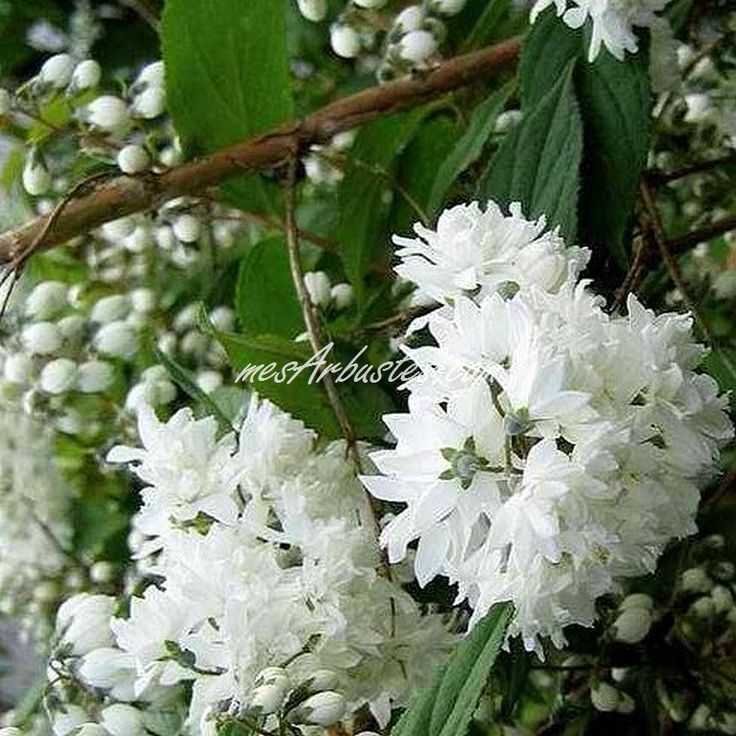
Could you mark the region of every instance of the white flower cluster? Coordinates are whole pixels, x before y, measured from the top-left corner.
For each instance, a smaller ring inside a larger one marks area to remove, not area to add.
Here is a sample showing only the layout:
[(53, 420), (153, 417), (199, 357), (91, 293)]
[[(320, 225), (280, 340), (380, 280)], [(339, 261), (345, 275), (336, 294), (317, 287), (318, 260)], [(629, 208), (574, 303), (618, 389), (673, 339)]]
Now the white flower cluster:
[(59, 594), (60, 580), (69, 590), (76, 587), (76, 572), (66, 553), (71, 547), (72, 528), (69, 519), (69, 492), (54, 461), (52, 438), (44, 427), (25, 415), (3, 410), (0, 414), (0, 614), (15, 617), (23, 630), (38, 637), (44, 634), (43, 627)]
[(139, 428), (143, 448), (117, 447), (110, 452), (109, 462), (128, 463), (144, 484), (142, 508), (134, 519), (134, 553), (144, 580), (156, 581), (129, 599), (129, 615), (108, 620), (115, 603), (101, 595), (82, 617), (59, 615), (60, 644), (53, 670), (66, 667), (87, 686), (104, 690), (108, 702), (161, 704), (181, 683), (191, 683), (187, 733), (215, 734), (217, 723), (227, 718), (282, 718), (301, 723), (331, 723), (367, 704), (379, 722), (387, 724), (393, 705), (406, 703), (408, 696), (425, 681), (453, 641), (437, 616), (421, 616), (415, 603), (401, 588), (375, 572), (380, 556), (369, 525), (361, 525), (368, 503), (339, 442), (317, 452), (314, 433), (270, 404), (254, 399), (239, 432), (218, 439), (214, 418), (196, 420), (184, 409), (162, 424), (150, 409), (139, 412)]
[(650, 28), (658, 22), (657, 13), (663, 10), (672, 0), (537, 0), (531, 11), (532, 23), (541, 12), (552, 6), (565, 24), (574, 29), (582, 28), (590, 17), (592, 24), (592, 31), (589, 52), (589, 60), (594, 61), (598, 55), (602, 45), (619, 60), (623, 60), (626, 52), (635, 53), (638, 49), (638, 40), (634, 31), (635, 27)]
[(727, 401), (711, 377), (695, 372), (705, 349), (693, 341), (690, 316), (674, 314), (655, 315), (630, 296), (627, 316), (611, 316), (578, 275), (588, 256), (585, 250), (565, 247), (557, 231), (544, 232), (544, 220), (525, 221), (517, 204), (506, 217), (493, 202), (484, 209), (476, 203), (454, 207), (440, 216), (436, 232), (417, 226), (418, 239), (398, 238), (401, 275), (417, 284), (421, 294), (443, 303), (426, 320), (435, 344), (406, 350), (422, 372), (409, 382), (409, 412), (384, 417), (397, 442), (396, 448), (371, 455), (381, 475), (363, 478), (368, 489), (378, 498), (407, 505), (384, 529), (382, 540), (392, 562), (404, 559), (409, 543), (418, 539), (415, 570), (421, 585), (442, 574), (458, 585), (458, 601), (468, 599), (477, 621), (495, 602), (512, 601), (517, 613), (510, 633), (521, 633), (528, 649), (539, 648), (539, 636), (549, 636), (561, 646), (565, 625), (593, 623), (596, 598), (613, 590), (618, 577), (650, 573), (668, 541), (694, 533), (700, 486), (712, 475), (719, 446), (734, 435), (725, 411)]

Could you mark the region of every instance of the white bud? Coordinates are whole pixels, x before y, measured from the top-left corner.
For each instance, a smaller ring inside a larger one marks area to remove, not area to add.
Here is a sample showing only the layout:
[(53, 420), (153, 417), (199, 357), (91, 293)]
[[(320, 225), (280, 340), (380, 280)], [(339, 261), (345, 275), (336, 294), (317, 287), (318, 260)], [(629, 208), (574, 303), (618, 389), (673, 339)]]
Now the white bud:
[(347, 283), (338, 283), (333, 286), (330, 292), (331, 298), (335, 305), (339, 309), (343, 309), (349, 306), (353, 301), (354, 294), (352, 286)]
[(131, 109), (134, 116), (146, 119), (153, 119), (159, 116), (164, 112), (166, 103), (166, 97), (164, 88), (160, 86), (150, 86), (135, 97), (131, 105)]
[(62, 342), (62, 336), (58, 327), (50, 322), (44, 321), (29, 325), (22, 330), (21, 335), (21, 342), (25, 349), (32, 355), (49, 355), (55, 353), (60, 349)]
[(376, 732), (372, 731), (363, 731), (355, 735), (358, 736), (382, 736)]
[(120, 98), (110, 95), (104, 95), (99, 97), (89, 104), (86, 111), (86, 118), (89, 123), (106, 131), (115, 132), (125, 129), (130, 123), (130, 114), (127, 104)]
[(91, 309), (90, 316), (91, 321), (102, 324), (104, 324), (125, 318), (129, 314), (131, 307), (130, 302), (128, 297), (124, 295), (112, 295), (98, 300)]
[(34, 372), (34, 366), (33, 362), (29, 356), (23, 353), (15, 353), (6, 358), (3, 368), (3, 373), (5, 380), (15, 384), (27, 385), (31, 382)]
[(117, 157), (117, 162), (118, 166), (122, 172), (130, 175), (139, 173), (147, 170), (150, 165), (150, 158), (147, 152), (142, 146), (131, 144), (124, 147), (119, 153)]
[(90, 568), (89, 574), (92, 581), (98, 584), (103, 584), (111, 582), (115, 576), (115, 568), (112, 563), (105, 561), (100, 561), (93, 564)]
[(219, 372), (212, 370), (205, 370), (198, 373), (196, 378), (196, 382), (199, 388), (207, 394), (209, 394), (213, 392), (223, 384), (223, 377)]
[(348, 25), (339, 23), (332, 26), (330, 30), (330, 41), (332, 49), (338, 56), (348, 59), (354, 58), (359, 55), (361, 48), (361, 39), (360, 35), (355, 29)]
[(56, 395), (65, 393), (73, 389), (76, 383), (78, 374), (78, 369), (75, 362), (66, 358), (60, 358), (47, 363), (42, 370), (39, 379), (39, 385), (42, 391), (49, 394)]
[(306, 679), (304, 684), (313, 692), (333, 690), (338, 686), (339, 682), (338, 676), (333, 670), (319, 670), (313, 673)]
[(71, 80), (75, 65), (74, 60), (67, 54), (58, 54), (48, 59), (42, 66), (38, 76), (39, 81), (56, 89), (60, 89), (66, 87)]
[(26, 299), (25, 306), (25, 312), (27, 316), (43, 319), (46, 319), (62, 309), (67, 305), (67, 286), (61, 282), (55, 281), (45, 281), (38, 284), (31, 292)]
[(194, 329), (186, 333), (182, 338), (180, 344), (180, 350), (184, 353), (201, 356), (205, 354), (209, 346), (209, 338), (198, 330)]
[(357, 6), (366, 9), (379, 9), (385, 6), (388, 0), (353, 0), (353, 3)]
[(437, 42), (434, 36), (431, 32), (422, 29), (411, 31), (402, 37), (398, 44), (398, 51), (401, 58), (414, 64), (420, 65), (426, 62), (437, 50)]
[(254, 680), (255, 686), (278, 684), (286, 690), (290, 688), (290, 679), (285, 669), (281, 667), (273, 666), (264, 669), (257, 674)]
[(263, 715), (269, 715), (274, 713), (280, 709), (284, 702), (286, 695), (286, 690), (278, 684), (264, 684), (255, 688), (252, 692), (250, 700), (250, 707)]
[(22, 176), (22, 181), (25, 191), (32, 196), (40, 196), (48, 192), (51, 186), (52, 179), (50, 174), (38, 156), (32, 151), (26, 160)]
[(63, 339), (72, 341), (78, 339), (82, 335), (86, 322), (82, 316), (78, 315), (70, 315), (59, 320), (57, 325)]
[(711, 103), (709, 95), (705, 93), (694, 93), (688, 94), (684, 97), (687, 108), (687, 112), (684, 119), (686, 122), (697, 123), (705, 121), (711, 113)]
[(688, 592), (709, 592), (713, 586), (713, 582), (702, 568), (696, 567), (684, 571), (681, 576), (681, 586), (683, 591)]
[(57, 613), (56, 630), (60, 636), (62, 643), (70, 645), (73, 652), (82, 657), (97, 648), (113, 646), (113, 635), (109, 625), (117, 604), (116, 599), (110, 596), (85, 593), (80, 593), (66, 600), (60, 607)]
[(653, 600), (649, 595), (641, 593), (631, 594), (624, 598), (619, 607), (620, 610), (624, 610), (634, 608), (641, 608), (652, 611), (654, 604)]
[(330, 282), (328, 277), (323, 271), (317, 271), (313, 272), (308, 272), (304, 274), (304, 282), (310, 297), (313, 304), (320, 306), (326, 306), (330, 300)]
[(715, 611), (717, 613), (725, 613), (731, 610), (734, 606), (733, 596), (730, 590), (726, 587), (722, 585), (717, 585), (710, 591), (710, 596), (713, 602)]
[(321, 22), (326, 16), (328, 8), (326, 0), (297, 0), (297, 4), (300, 12), (304, 18), (313, 22)]
[(190, 303), (179, 311), (174, 318), (173, 327), (177, 332), (182, 332), (196, 325), (197, 321), (198, 307), (197, 303)]
[(430, 11), (447, 16), (454, 16), (463, 10), (466, 4), (467, 0), (430, 0)]
[(168, 404), (176, 398), (176, 388), (173, 383), (167, 380), (161, 380), (155, 381), (145, 380), (132, 387), (126, 398), (125, 404), (125, 408), (130, 411), (137, 412), (142, 406), (147, 405), (154, 406)]
[(147, 65), (142, 69), (135, 81), (133, 86), (137, 87), (144, 86), (152, 86), (165, 87), (165, 67), (163, 61), (158, 61)]
[(394, 28), (400, 32), (405, 33), (420, 29), (425, 21), (425, 14), (423, 8), (419, 5), (414, 5), (406, 8), (398, 14), (394, 22)]
[(124, 321), (116, 321), (102, 326), (95, 336), (94, 343), (97, 350), (106, 355), (127, 360), (134, 357), (138, 349), (138, 337), (136, 329)]
[(199, 237), (201, 228), (199, 220), (194, 216), (190, 214), (182, 214), (173, 222), (173, 232), (180, 241), (184, 243), (195, 243)]
[(234, 326), (234, 314), (233, 310), (227, 307), (221, 306), (212, 310), (209, 315), (209, 320), (215, 327), (217, 329), (224, 332), (231, 331)]
[(164, 332), (157, 338), (157, 348), (166, 355), (173, 355), (177, 348), (178, 340), (174, 332)]
[(715, 613), (715, 606), (714, 602), (710, 597), (704, 596), (695, 601), (690, 607), (688, 613), (696, 618), (707, 619), (712, 618)]
[(0, 87), (0, 116), (6, 115), (10, 111), (12, 107), (12, 98), (9, 92), (4, 88)]
[(0, 728), (0, 736), (23, 736), (22, 731), (15, 727), (7, 727), (3, 728)]
[(144, 736), (147, 732), (144, 726), (143, 715), (141, 711), (130, 705), (120, 703), (116, 703), (103, 709), (101, 713), (101, 724), (111, 736)]
[(106, 239), (115, 243), (129, 236), (134, 230), (136, 226), (135, 220), (131, 217), (123, 217), (104, 224), (101, 229), (103, 235)]
[(346, 702), (344, 697), (339, 693), (332, 691), (328, 691), (315, 694), (310, 697), (301, 704), (297, 710), (296, 716), (307, 723), (324, 726), (329, 726), (335, 724), (345, 715), (346, 709)]
[(618, 616), (613, 625), (614, 633), (616, 640), (626, 643), (631, 644), (637, 643), (646, 637), (651, 627), (652, 621), (652, 614), (648, 608), (636, 607), (624, 609)]
[(147, 314), (153, 311), (156, 305), (156, 298), (154, 292), (150, 289), (141, 287), (133, 290), (130, 294), (131, 303), (135, 311), (143, 314)]
[(601, 712), (613, 712), (617, 710), (621, 698), (618, 690), (607, 682), (599, 682), (590, 692), (591, 700), (594, 707)]
[(71, 81), (71, 88), (75, 91), (84, 91), (96, 87), (99, 83), (101, 79), (102, 73), (99, 63), (94, 60), (89, 59), (81, 62), (75, 67)]
[(611, 677), (615, 682), (619, 683), (623, 682), (626, 678), (628, 674), (628, 668), (622, 667), (615, 667), (611, 669)]
[(98, 360), (92, 360), (84, 363), (79, 366), (77, 385), (78, 390), (84, 393), (96, 393), (103, 392), (113, 384), (115, 375), (113, 366), (109, 362)]

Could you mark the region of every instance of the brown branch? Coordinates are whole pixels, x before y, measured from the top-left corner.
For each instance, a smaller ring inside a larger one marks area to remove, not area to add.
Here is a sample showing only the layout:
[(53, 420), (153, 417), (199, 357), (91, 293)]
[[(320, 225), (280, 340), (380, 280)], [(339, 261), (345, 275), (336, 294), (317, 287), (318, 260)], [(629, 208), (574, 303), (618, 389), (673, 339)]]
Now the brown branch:
[[(480, 82), (516, 65), (521, 41), (515, 38), (484, 49), (445, 61), (425, 75), (374, 87), (352, 96), (337, 101), (302, 119), (250, 140), (230, 146), (208, 156), (169, 170), (162, 174), (119, 178), (89, 195), (72, 201), (38, 244), (38, 248), (48, 248), (68, 241), (105, 223), (134, 213), (153, 210), (167, 201), (182, 196), (195, 194), (244, 172), (274, 168), (287, 162), (295, 147), (300, 151), (313, 144), (326, 143), (337, 133), (349, 130), (382, 116), (421, 104), (468, 85)], [(47, 222), (47, 217), (40, 217), (17, 229), (0, 235), (0, 263), (7, 263), (36, 240)]]
[(131, 9), (141, 17), (154, 31), (158, 31), (158, 26), (160, 13), (160, 9), (157, 3), (152, 0), (119, 0), (120, 4)]
[(647, 180), (654, 186), (659, 186), (667, 184), (695, 174), (707, 172), (717, 167), (732, 164), (736, 164), (736, 154), (729, 154), (721, 157), (698, 162), (689, 165), (670, 172), (665, 172), (657, 170), (652, 170), (647, 173)]
[(669, 240), (668, 244), (672, 253), (679, 254), (684, 252), (702, 242), (707, 242), (719, 236), (732, 231), (736, 231), (736, 216), (722, 219), (700, 229), (691, 232), (683, 236)]

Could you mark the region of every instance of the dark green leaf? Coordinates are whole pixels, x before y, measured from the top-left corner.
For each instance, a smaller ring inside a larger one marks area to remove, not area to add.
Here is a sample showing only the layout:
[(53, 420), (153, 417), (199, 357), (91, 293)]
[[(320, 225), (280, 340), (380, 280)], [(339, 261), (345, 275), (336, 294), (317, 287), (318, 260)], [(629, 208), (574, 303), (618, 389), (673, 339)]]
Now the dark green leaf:
[(288, 255), (284, 238), (280, 236), (272, 236), (257, 243), (244, 258), (241, 265), (236, 290), (235, 309), (239, 324), (243, 331), (251, 335), (270, 334), (293, 338), (304, 330), (301, 310), (291, 275)]
[(577, 229), (577, 209), (582, 148), (582, 125), (572, 79), (574, 60), (567, 67), (554, 86), (532, 109), (525, 111), (525, 118), (506, 138), (492, 161), (488, 174), (481, 183), (479, 192), (482, 199), (493, 199), (503, 204), (520, 201), (527, 218), (545, 215), (550, 226), (559, 225), (569, 242), (574, 242)]
[(379, 119), (361, 129), (350, 152), (345, 174), (338, 193), (340, 217), (336, 240), (340, 245), (345, 271), (355, 288), (359, 299), (363, 297), (365, 275), (371, 264), (374, 253), (386, 240), (388, 236), (386, 225), (397, 156), (414, 133), (425, 111), (420, 109)]
[(460, 644), (445, 668), (438, 673), (432, 685), (420, 694), (392, 730), (392, 736), (465, 736), (482, 692), (486, 685), (492, 667), (502, 646), (512, 613), (511, 604), (500, 604), (493, 607)]
[(628, 260), (626, 237), (634, 212), (638, 183), (646, 163), (650, 140), (651, 108), (652, 104), (648, 68), (648, 56), (643, 49), (637, 55), (628, 55), (625, 62), (620, 62), (609, 53), (600, 53), (594, 63), (579, 64), (578, 95), (584, 116), (585, 142), (582, 192), (580, 207), (581, 242), (592, 247), (606, 247), (624, 270)]
[[(292, 118), (293, 110), (286, 44), (286, 0), (168, 0), (161, 24), (162, 44), (167, 76), (167, 93), (170, 110), (185, 150), (190, 155), (205, 154), (232, 143), (252, 137)], [(228, 198), (243, 209), (271, 210), (274, 193), (261, 178), (252, 177), (231, 182), (227, 187)]]
[(478, 105), (472, 114), (468, 128), (452, 148), (437, 172), (427, 206), (427, 211), (431, 215), (438, 211), (449, 189), (458, 176), (479, 159), (492, 132), (498, 116), (503, 110), (508, 99), (514, 88), (514, 83), (510, 82), (500, 89), (490, 94), (487, 99)]
[(462, 45), (462, 51), (467, 51), (487, 45), (493, 41), (497, 36), (497, 32), (503, 21), (508, 20), (509, 12), (512, 6), (511, 0), (490, 0), (486, 5), (479, 17), (472, 30)]

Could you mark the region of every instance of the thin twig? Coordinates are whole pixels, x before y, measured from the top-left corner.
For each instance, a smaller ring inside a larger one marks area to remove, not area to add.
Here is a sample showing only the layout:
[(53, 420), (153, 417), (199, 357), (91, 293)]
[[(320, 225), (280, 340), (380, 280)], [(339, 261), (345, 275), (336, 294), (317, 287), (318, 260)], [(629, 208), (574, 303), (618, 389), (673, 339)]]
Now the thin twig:
[(383, 333), (394, 334), (402, 331), (413, 321), (418, 318), (426, 315), (437, 309), (437, 304), (429, 305), (416, 306), (377, 322), (372, 323), (359, 329), (360, 334), (378, 334)]
[(690, 296), (676, 259), (670, 249), (670, 244), (667, 240), (653, 194), (647, 182), (643, 179), (640, 183), (640, 195), (649, 220), (649, 226), (651, 234), (671, 279), (679, 293), (687, 309), (693, 316), (704, 338), (708, 343), (712, 344), (712, 337), (708, 325)]
[[(326, 344), (319, 315), (307, 289), (300, 259), (298, 230), (296, 220), (295, 205), (296, 174), (298, 158), (295, 150), (289, 163), (285, 192), (286, 237), (291, 273), (301, 308), (310, 346), (315, 355), (320, 354)], [(357, 445), (357, 436), (345, 408), (331, 374), (326, 372), (321, 382), (346, 442), (348, 454), (355, 466), (357, 472), (362, 473), (362, 463)], [(367, 494), (375, 533), (377, 538), (380, 530), (376, 508), (372, 496)]]
[(158, 32), (159, 15), (159, 11), (156, 5), (148, 0), (119, 0), (120, 4), (131, 9), (139, 15), (154, 31)]
[(520, 47), (520, 38), (514, 38), (484, 49), (445, 61), (424, 75), (376, 86), (337, 101), (299, 121), (292, 122), (250, 140), (235, 144), (205, 157), (152, 176), (119, 178), (89, 195), (71, 202), (43, 238), (38, 237), (49, 217), (39, 217), (23, 226), (0, 236), (0, 263), (12, 261), (16, 254), (38, 239), (37, 248), (46, 248), (66, 242), (107, 222), (142, 211), (148, 211), (178, 197), (196, 194), (244, 172), (271, 169), (285, 163), (293, 153), (295, 141), (300, 152), (311, 145), (326, 143), (338, 133), (353, 129), (379, 117), (423, 104), (462, 87), (483, 82), (516, 64)]
[(641, 282), (646, 271), (647, 262), (650, 246), (646, 232), (642, 232), (635, 245), (634, 256), (630, 267), (623, 282), (615, 294), (611, 309), (612, 313), (619, 312), (625, 303), (630, 293), (635, 292)]
[(718, 505), (721, 499), (733, 492), (736, 487), (736, 469), (732, 469), (722, 478), (721, 482), (715, 492), (705, 500), (701, 507), (700, 513), (706, 513)]
[(721, 157), (694, 163), (675, 170), (670, 172), (665, 172), (657, 170), (652, 170), (647, 172), (646, 176), (651, 185), (656, 186), (664, 185), (698, 173), (704, 173), (720, 166), (731, 164), (736, 164), (736, 154), (732, 153)]
[(671, 252), (675, 254), (679, 254), (697, 245), (702, 242), (707, 242), (719, 236), (732, 231), (736, 231), (736, 216), (732, 216), (715, 222), (709, 225), (677, 238), (673, 238), (668, 241), (668, 247)]

